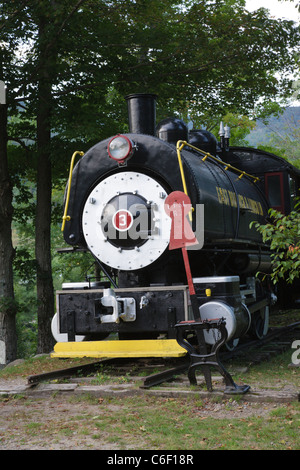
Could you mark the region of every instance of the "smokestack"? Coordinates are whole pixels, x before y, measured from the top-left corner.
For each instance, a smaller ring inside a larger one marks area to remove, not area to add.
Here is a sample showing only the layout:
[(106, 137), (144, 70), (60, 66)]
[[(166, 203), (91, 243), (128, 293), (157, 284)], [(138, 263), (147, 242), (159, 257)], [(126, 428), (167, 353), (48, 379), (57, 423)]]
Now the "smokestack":
[(153, 94), (145, 94), (139, 93), (137, 94), (131, 94), (125, 97), (127, 101), (128, 105), (129, 127), (130, 133), (134, 133), (151, 135), (155, 136), (156, 118), (156, 100), (157, 96)]

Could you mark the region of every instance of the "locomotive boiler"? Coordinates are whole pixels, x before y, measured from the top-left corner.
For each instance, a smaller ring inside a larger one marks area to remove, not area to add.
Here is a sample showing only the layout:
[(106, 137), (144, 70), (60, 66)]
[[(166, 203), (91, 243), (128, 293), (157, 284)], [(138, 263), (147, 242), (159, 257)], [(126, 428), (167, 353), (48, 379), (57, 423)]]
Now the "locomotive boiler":
[[(184, 122), (177, 118), (167, 118), (156, 125), (156, 96), (151, 94), (128, 95), (129, 133), (112, 136), (98, 143), (80, 157), (74, 168), (72, 163), (66, 192), (63, 222), (63, 236), (71, 251), (87, 251), (91, 253), (105, 279), (81, 280), (76, 283), (64, 283), (57, 293), (57, 312), (52, 322), (53, 335), (61, 347), (56, 354), (63, 356), (73, 355), (108, 356), (106, 346), (118, 348), (125, 341), (128, 354), (161, 355), (181, 354), (174, 343), (176, 323), (194, 319), (186, 270), (181, 249), (170, 249), (170, 241), (175, 237), (178, 227), (188, 226), (196, 242), (186, 245), (192, 281), (198, 302), (199, 316), (202, 320), (220, 318), (225, 319), (228, 336), (227, 347), (233, 348), (243, 336), (250, 333), (261, 339), (267, 332), (270, 305), (276, 299), (269, 285), (259, 281), (255, 274), (259, 271), (269, 273), (271, 262), (269, 247), (262, 242), (261, 235), (249, 225), (254, 221), (265, 223), (272, 202), (266, 191), (266, 183), (275, 198), (277, 191), (272, 188), (270, 175), (274, 173), (274, 164), (294, 177), (295, 184), (299, 186), (299, 174), (290, 166), (271, 154), (260, 155), (248, 149), (230, 149), (227, 136), (220, 132), (221, 142), (205, 130), (189, 131)], [(190, 209), (179, 214), (181, 223), (174, 226), (174, 218), (166, 206), (167, 198), (177, 190), (189, 197)], [(204, 334), (207, 345), (216, 342), (216, 331), (212, 330)], [(148, 352), (135, 352), (136, 340), (143, 340)], [(117, 341), (102, 341), (113, 336)]]

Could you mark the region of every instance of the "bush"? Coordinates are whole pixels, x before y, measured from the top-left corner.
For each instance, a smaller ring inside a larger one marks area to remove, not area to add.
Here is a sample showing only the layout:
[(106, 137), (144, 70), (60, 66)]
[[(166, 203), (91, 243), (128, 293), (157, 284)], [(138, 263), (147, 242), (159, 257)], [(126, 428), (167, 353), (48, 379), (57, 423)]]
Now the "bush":
[(262, 235), (264, 242), (270, 243), (272, 262), (272, 272), (270, 276), (275, 285), (281, 279), (285, 279), (287, 283), (291, 283), (300, 276), (300, 214), (297, 210), (300, 205), (300, 201), (295, 205), (295, 210), (291, 211), (289, 215), (285, 215), (273, 209), (268, 210), (271, 222), (264, 225), (254, 222), (251, 223)]

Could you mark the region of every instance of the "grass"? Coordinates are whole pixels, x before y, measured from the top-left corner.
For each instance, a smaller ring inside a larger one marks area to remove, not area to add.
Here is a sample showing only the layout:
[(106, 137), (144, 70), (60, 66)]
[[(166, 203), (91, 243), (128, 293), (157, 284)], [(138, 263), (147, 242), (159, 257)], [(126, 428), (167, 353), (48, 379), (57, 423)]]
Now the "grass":
[[(19, 396), (0, 398), (0, 448), (13, 448), (76, 449), (117, 449), (196, 450), (300, 450), (300, 403), (296, 402), (285, 404), (248, 403), (235, 397), (226, 399), (208, 399), (195, 395), (188, 398), (170, 398), (148, 395), (98, 398), (91, 394), (81, 395), (55, 396), (45, 399), (36, 399)], [(247, 383), (253, 388), (260, 389), (283, 390), (290, 387), (299, 391), (300, 385), (300, 368), (290, 368), (292, 348), (286, 352), (258, 365), (248, 364), (244, 358), (242, 361), (234, 360), (225, 366), (231, 371), (245, 370), (233, 374), (236, 383)], [(0, 372), (0, 379), (10, 379), (91, 362), (91, 360), (66, 360), (50, 359), (46, 356), (28, 360), (18, 366), (6, 368)], [(94, 378), (94, 384), (115, 383), (127, 383), (130, 379), (129, 373), (113, 379), (110, 369), (102, 368)], [(167, 385), (176, 387), (175, 383)]]
[(118, 415), (113, 417), (110, 412), (104, 412), (94, 420), (94, 425), (109, 434), (117, 443), (120, 439), (130, 445), (130, 442), (141, 443), (139, 448), (152, 449), (186, 450), (211, 449), (226, 449), (230, 450), (239, 449), (297, 449), (300, 445), (299, 435), (300, 423), (300, 407), (297, 403), (281, 410), (270, 414), (267, 418), (258, 416), (243, 418), (216, 418), (204, 415), (206, 403), (201, 406), (195, 406), (194, 400), (164, 399), (151, 398), (145, 399), (125, 399), (121, 401), (113, 399), (110, 404), (120, 404)]
[(33, 375), (60, 369), (82, 365), (93, 362), (93, 359), (89, 358), (68, 359), (64, 359), (50, 358), (49, 355), (44, 355), (39, 357), (33, 357), (25, 360), (21, 363), (17, 365), (7, 366), (4, 369), (0, 370), (0, 379), (16, 378), (21, 377), (25, 378), (30, 375)]
[(300, 391), (300, 369), (296, 367), (290, 367), (293, 350), (289, 349), (277, 357), (277, 355), (267, 361), (255, 365), (249, 364), (235, 360), (231, 362), (230, 368), (238, 370), (239, 366), (243, 366), (243, 368), (248, 370), (244, 373), (236, 373), (235, 380), (238, 384), (240, 382), (250, 384), (254, 384), (258, 388), (273, 390), (282, 390), (290, 384), (291, 387)]
[[(98, 448), (105, 444), (106, 448), (123, 449), (190, 450), (213, 450), (217, 449), (232, 450), (244, 449), (255, 450), (298, 450), (300, 446), (300, 404), (296, 403), (286, 406), (279, 406), (262, 415), (236, 417), (236, 412), (239, 405), (233, 402), (223, 403), (224, 417), (219, 413), (215, 416), (204, 413), (212, 404), (206, 401), (202, 403), (194, 399), (183, 400), (182, 399), (147, 397), (104, 398), (99, 405), (99, 399), (82, 397), (75, 400), (68, 400), (69, 406), (84, 406), (88, 401), (89, 407), (86, 413), (70, 415), (62, 410), (61, 414), (43, 424), (42, 419), (37, 421), (28, 408), (28, 415), (23, 414), (23, 419), (15, 415), (11, 422), (9, 435), (0, 435), (0, 442), (14, 437), (25, 443), (25, 435), (33, 445), (41, 441), (43, 446), (50, 448), (59, 442), (75, 440), (87, 448)], [(34, 409), (36, 415), (40, 415), (41, 408)], [(18, 410), (18, 401), (14, 399), (15, 406)]]

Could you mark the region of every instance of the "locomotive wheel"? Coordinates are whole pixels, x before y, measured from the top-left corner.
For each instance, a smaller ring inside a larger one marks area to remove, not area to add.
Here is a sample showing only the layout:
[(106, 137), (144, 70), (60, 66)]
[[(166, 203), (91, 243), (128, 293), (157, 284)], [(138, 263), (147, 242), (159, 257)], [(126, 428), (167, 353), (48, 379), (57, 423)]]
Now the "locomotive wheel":
[(265, 337), (268, 331), (269, 325), (269, 308), (270, 307), (266, 306), (265, 307), (256, 312), (252, 315), (252, 319), (250, 329), (250, 334), (257, 339), (261, 339)]
[[(251, 320), (251, 325), (249, 330), (249, 334), (256, 339), (261, 339), (266, 336), (269, 326), (269, 306), (265, 306), (258, 311), (253, 313)], [(265, 290), (260, 280), (256, 279), (256, 288), (257, 300), (262, 300), (266, 297)]]

